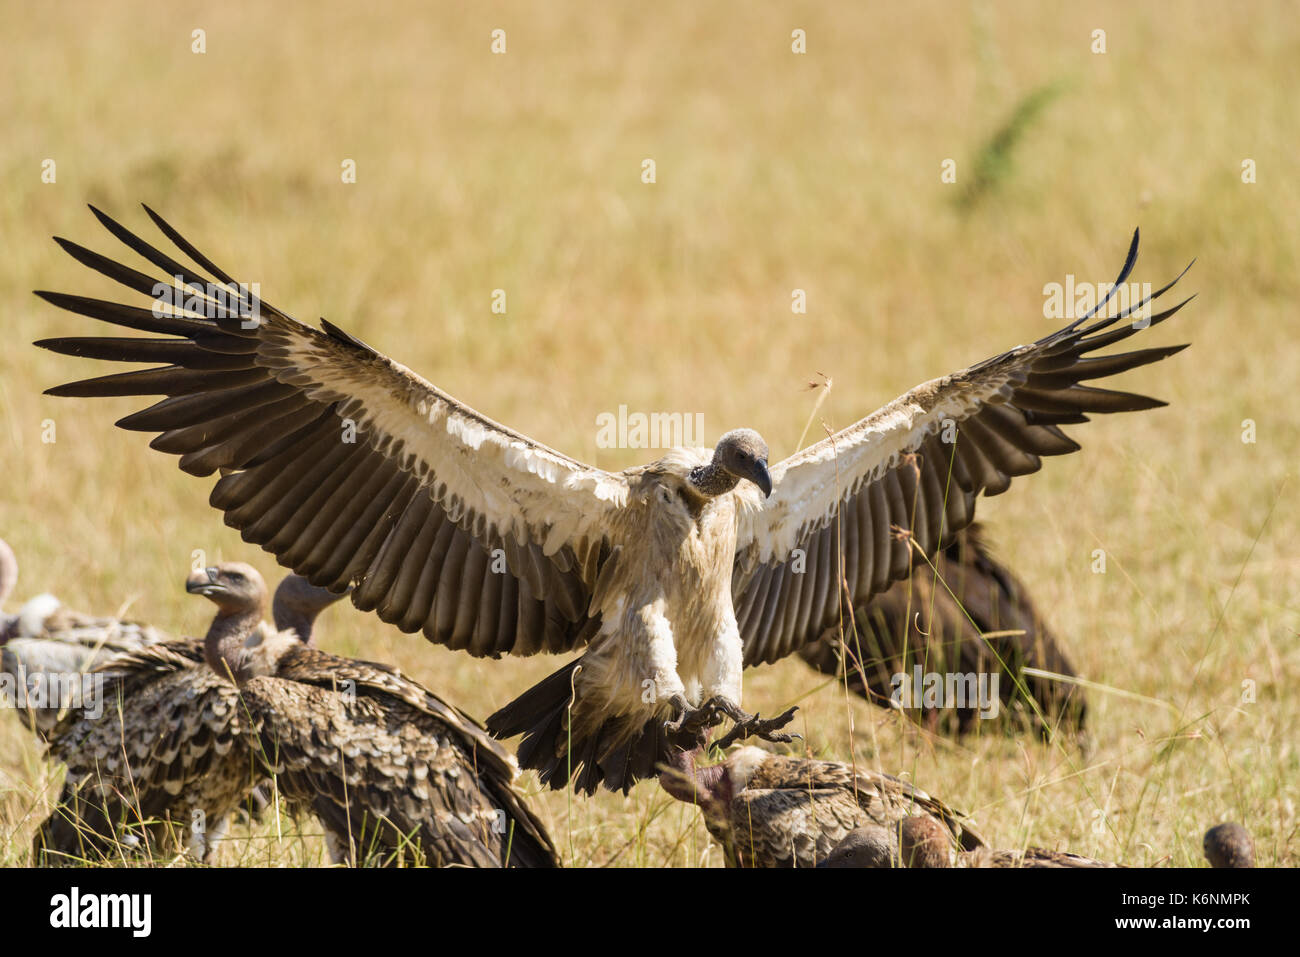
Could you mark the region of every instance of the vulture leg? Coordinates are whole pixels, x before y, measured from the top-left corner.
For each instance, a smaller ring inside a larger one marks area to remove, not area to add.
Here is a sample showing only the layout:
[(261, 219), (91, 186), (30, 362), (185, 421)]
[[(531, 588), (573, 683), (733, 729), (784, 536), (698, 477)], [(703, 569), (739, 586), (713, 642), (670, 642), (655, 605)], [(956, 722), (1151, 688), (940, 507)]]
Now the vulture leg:
[(714, 744), (721, 751), (738, 741), (754, 736), (773, 742), (791, 742), (798, 736), (778, 730), (789, 724), (799, 707), (793, 706), (777, 717), (764, 720), (756, 713), (751, 715), (743, 711), (733, 703), (724, 698), (712, 699), (717, 702), (719, 707), (734, 723), (732, 729)]
[(725, 713), (721, 704), (722, 698), (711, 698), (697, 708), (692, 708), (687, 700), (681, 695), (673, 695), (670, 699), (670, 703), (677, 717), (664, 723), (665, 730), (674, 735), (683, 733), (697, 739), (702, 745), (706, 739), (705, 732), (720, 723)]

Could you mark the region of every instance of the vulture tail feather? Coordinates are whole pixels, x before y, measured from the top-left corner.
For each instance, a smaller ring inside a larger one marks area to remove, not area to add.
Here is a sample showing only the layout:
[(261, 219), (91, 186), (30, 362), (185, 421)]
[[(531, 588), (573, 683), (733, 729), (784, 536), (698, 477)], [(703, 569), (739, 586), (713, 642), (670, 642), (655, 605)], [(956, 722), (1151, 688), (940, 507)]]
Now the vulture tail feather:
[(628, 728), (626, 716), (614, 717), (590, 727), (575, 725), (571, 732), (568, 719), (575, 673), (583, 661), (580, 657), (561, 668), (491, 715), (486, 722), (487, 731), (499, 740), (524, 735), (516, 753), (520, 768), (536, 770), (542, 783), (557, 791), (572, 783), (576, 792), (591, 794), (600, 786), (627, 794), (638, 780), (655, 776), (659, 766), (669, 760), (671, 749), (688, 750), (696, 745), (692, 737), (684, 734), (679, 741), (664, 732), (662, 718), (652, 718), (639, 727)]

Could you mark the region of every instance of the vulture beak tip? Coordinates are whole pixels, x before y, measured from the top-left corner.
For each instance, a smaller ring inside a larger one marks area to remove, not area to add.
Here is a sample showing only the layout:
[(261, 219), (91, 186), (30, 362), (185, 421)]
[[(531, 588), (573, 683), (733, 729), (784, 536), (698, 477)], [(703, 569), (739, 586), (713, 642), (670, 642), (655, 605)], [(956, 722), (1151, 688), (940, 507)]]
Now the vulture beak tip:
[(765, 498), (770, 498), (773, 488), (771, 479), (766, 460), (760, 460), (755, 462), (752, 480), (757, 487), (763, 492)]
[(208, 596), (217, 590), (216, 581), (216, 568), (205, 568), (193, 572), (186, 580), (185, 585), (187, 593)]

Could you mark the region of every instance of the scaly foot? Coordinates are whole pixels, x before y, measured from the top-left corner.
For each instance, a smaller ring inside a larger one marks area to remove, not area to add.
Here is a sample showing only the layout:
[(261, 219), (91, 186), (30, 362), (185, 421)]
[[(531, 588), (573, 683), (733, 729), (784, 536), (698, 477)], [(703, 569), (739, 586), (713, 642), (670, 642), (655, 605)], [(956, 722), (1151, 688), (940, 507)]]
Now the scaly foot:
[(711, 746), (723, 751), (732, 744), (755, 735), (764, 740), (775, 742), (791, 742), (798, 736), (778, 730), (791, 723), (798, 708), (794, 706), (775, 718), (763, 720), (758, 713), (751, 715), (743, 711), (735, 704), (725, 699), (714, 699), (719, 709), (734, 722), (733, 728)]
[(695, 708), (681, 695), (673, 695), (669, 701), (677, 717), (664, 723), (664, 730), (675, 736), (683, 734), (702, 740), (706, 731), (720, 722), (723, 715), (716, 698), (712, 698)]

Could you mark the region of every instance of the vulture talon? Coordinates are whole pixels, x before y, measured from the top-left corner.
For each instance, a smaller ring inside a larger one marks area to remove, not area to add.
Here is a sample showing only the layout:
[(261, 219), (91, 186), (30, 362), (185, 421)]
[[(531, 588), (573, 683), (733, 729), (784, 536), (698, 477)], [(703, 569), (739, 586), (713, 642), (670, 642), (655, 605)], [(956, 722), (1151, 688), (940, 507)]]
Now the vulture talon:
[(713, 745), (723, 751), (732, 744), (749, 737), (758, 737), (763, 740), (781, 743), (789, 743), (799, 736), (779, 731), (792, 720), (799, 707), (793, 706), (775, 718), (763, 720), (759, 714), (748, 715), (736, 708), (740, 718), (733, 717), (734, 725), (731, 730)]
[(675, 695), (669, 700), (678, 715), (675, 719), (664, 722), (664, 729), (674, 735), (684, 733), (701, 739), (705, 731), (720, 722), (720, 698), (710, 698), (698, 707), (693, 707), (681, 695)]

